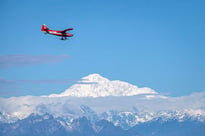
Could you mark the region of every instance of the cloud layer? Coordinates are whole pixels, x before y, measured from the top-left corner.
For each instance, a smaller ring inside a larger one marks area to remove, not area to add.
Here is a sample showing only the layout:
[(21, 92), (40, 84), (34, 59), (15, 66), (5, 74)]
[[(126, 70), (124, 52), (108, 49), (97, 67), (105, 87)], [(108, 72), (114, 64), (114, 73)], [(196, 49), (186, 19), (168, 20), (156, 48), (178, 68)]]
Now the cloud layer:
[[(50, 90), (52, 86), (52, 90), (58, 90), (58, 86), (68, 85), (72, 85), (73, 84), (78, 83), (78, 79), (42, 79), (30, 80), (32, 79), (21, 80), (19, 79), (13, 80), (2, 78), (0, 76), (0, 97), (6, 97), (13, 96), (26, 95), (25, 89), (26, 90), (34, 90), (36, 91), (44, 87), (46, 88), (42, 90)], [(50, 88), (48, 87), (49, 85), (50, 87)], [(32, 86), (34, 87), (31, 87)]]
[(7, 68), (23, 66), (28, 66), (38, 64), (43, 64), (59, 62), (70, 58), (68, 55), (0, 55), (0, 68)]

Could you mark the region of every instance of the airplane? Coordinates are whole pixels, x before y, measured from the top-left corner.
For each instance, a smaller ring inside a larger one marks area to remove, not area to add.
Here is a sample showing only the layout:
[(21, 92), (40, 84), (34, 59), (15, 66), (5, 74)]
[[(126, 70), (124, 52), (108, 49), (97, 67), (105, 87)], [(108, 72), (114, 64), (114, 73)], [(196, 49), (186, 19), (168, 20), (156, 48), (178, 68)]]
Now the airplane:
[(61, 36), (61, 40), (66, 40), (68, 36), (69, 37), (72, 37), (74, 35), (66, 32), (74, 29), (73, 28), (69, 28), (64, 30), (59, 31), (61, 30), (51, 30), (44, 24), (43, 23), (41, 31), (45, 33), (46, 34), (50, 34), (58, 36)]

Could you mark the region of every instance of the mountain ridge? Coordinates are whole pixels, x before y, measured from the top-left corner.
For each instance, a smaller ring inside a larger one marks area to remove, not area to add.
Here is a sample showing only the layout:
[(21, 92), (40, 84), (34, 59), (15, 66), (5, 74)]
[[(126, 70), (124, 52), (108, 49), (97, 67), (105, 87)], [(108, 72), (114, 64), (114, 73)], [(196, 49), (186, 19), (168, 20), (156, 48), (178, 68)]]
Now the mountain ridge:
[(200, 136), (204, 136), (205, 132), (205, 123), (203, 123), (189, 119), (183, 121), (179, 121), (174, 119), (171, 119), (166, 121), (159, 119), (138, 124), (128, 129), (124, 129), (119, 126), (115, 126), (113, 123), (106, 120), (100, 120), (96, 122), (92, 122), (85, 117), (81, 117), (77, 119), (75, 119), (68, 123), (62, 118), (55, 118), (48, 113), (44, 114), (45, 115), (40, 115), (32, 114), (26, 118), (18, 121), (14, 123), (0, 123), (0, 135), (9, 136), (21, 136), (25, 135), (34, 136), (68, 136), (66, 135), (73, 136), (113, 136), (152, 136), (171, 136), (175, 135), (186, 136), (191, 136), (195, 135)]
[(108, 79), (104, 77), (99, 74), (91, 74), (85, 77), (84, 77), (75, 84), (63, 92), (59, 94), (52, 94), (48, 96), (51, 97), (63, 97), (67, 96), (82, 97), (97, 97), (116, 96), (130, 96), (142, 94), (159, 94), (153, 90), (152, 89), (147, 87), (139, 88), (137, 86), (129, 84), (129, 83), (117, 80), (111, 81)]
[[(87, 95), (79, 96), (74, 95), (48, 96), (26, 96), (6, 98), (0, 98), (0, 122), (13, 122), (24, 119), (33, 113), (41, 115), (46, 113), (50, 114), (56, 118), (60, 117), (64, 119), (69, 122), (77, 118), (84, 116), (93, 122), (104, 119), (111, 122), (115, 125), (124, 128), (128, 128), (132, 127), (137, 124), (146, 122), (160, 118), (163, 118), (165, 121), (169, 119), (176, 119), (182, 121), (189, 117), (193, 119), (201, 122), (205, 122), (205, 92), (201, 92), (192, 94), (188, 96), (174, 97), (163, 96), (156, 92), (151, 90), (151, 95), (149, 90), (145, 93), (138, 87), (125, 82), (119, 81), (111, 81), (97, 74), (91, 75), (83, 78), (71, 88), (72, 91), (76, 91), (76, 87), (81, 86), (78, 93), (82, 94), (81, 91), (87, 91), (91, 91), (92, 96)], [(128, 95), (127, 90), (129, 93), (129, 88), (133, 91), (132, 95)], [(93, 97), (93, 93), (100, 92), (99, 95)], [(109, 92), (109, 95), (102, 95), (104, 92)], [(101, 94), (100, 89), (104, 89), (107, 88), (108, 90), (103, 90)], [(123, 90), (127, 95), (122, 95)], [(89, 86), (87, 90), (84, 86)], [(96, 91), (95, 88), (99, 88)], [(91, 90), (94, 89), (95, 91)]]

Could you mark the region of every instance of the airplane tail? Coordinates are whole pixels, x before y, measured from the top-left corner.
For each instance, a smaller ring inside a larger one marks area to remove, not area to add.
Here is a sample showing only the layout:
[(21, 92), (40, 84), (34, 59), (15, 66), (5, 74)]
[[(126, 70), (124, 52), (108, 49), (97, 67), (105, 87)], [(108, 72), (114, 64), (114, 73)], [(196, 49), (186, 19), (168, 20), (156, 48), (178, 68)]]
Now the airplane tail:
[(50, 29), (44, 24), (43, 23), (41, 31), (44, 32), (46, 32)]

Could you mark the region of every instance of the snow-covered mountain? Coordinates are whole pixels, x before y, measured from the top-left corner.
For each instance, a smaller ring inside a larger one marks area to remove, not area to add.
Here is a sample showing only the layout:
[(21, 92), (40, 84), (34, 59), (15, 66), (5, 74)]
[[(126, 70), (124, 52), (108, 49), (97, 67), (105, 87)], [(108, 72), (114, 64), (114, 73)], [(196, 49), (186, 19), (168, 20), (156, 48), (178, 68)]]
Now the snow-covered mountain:
[(154, 120), (159, 119), (165, 120), (174, 119), (181, 121), (186, 120), (188, 117), (201, 122), (205, 122), (205, 92), (201, 92), (192, 94), (188, 96), (174, 97), (170, 97), (161, 95), (155, 91), (149, 88), (138, 88), (138, 87), (125, 82), (119, 81), (111, 81), (103, 77), (98, 74), (92, 74), (83, 78), (64, 92), (60, 94), (52, 94), (48, 96), (28, 96), (5, 98), (0, 98), (0, 122), (14, 122), (20, 119), (26, 119), (29, 115), (34, 114), (42, 115), (47, 113), (51, 114), (55, 118), (63, 118), (69, 125), (73, 120), (84, 116), (93, 122), (99, 121), (104, 119), (113, 123), (114, 125), (123, 127), (124, 128), (129, 128), (137, 124), (143, 123)]
[(115, 126), (111, 123), (107, 121), (103, 120), (93, 123), (86, 118), (84, 117), (77, 119), (73, 120), (73, 122), (69, 124), (68, 124), (61, 118), (56, 119), (51, 115), (47, 114), (41, 115), (37, 115), (33, 114), (31, 115), (25, 119), (18, 121), (14, 123), (10, 123), (1, 124), (0, 122), (0, 136), (109, 136), (128, 136), (126, 135), (133, 136), (141, 136), (134, 132), (133, 130), (131, 133), (127, 130), (123, 130), (121, 127)]
[(49, 114), (40, 115), (32, 114), (30, 116), (22, 120), (17, 121), (14, 123), (0, 123), (0, 135), (3, 136), (42, 136), (99, 136), (194, 136), (204, 136), (205, 132), (205, 123), (200, 122), (189, 119), (184, 120), (183, 122), (173, 119), (168, 120), (164, 121), (160, 119), (150, 121), (136, 125), (128, 129), (124, 129), (118, 126), (113, 125), (113, 123), (105, 120), (101, 120), (96, 122), (92, 122), (85, 117), (74, 119), (71, 123), (67, 123), (64, 119), (60, 118), (55, 118)]
[(156, 94), (158, 93), (151, 89), (146, 87), (142, 88), (138, 88), (138, 87), (125, 82), (120, 81), (116, 80), (117, 81), (111, 81), (106, 78), (105, 78), (98, 74), (92, 74), (83, 78), (76, 84), (72, 86), (68, 89), (63, 92), (64, 93), (58, 94), (53, 94), (49, 96), (52, 97), (61, 97), (66, 96), (85, 97), (96, 97), (115, 96), (131, 96), (141, 94)]

